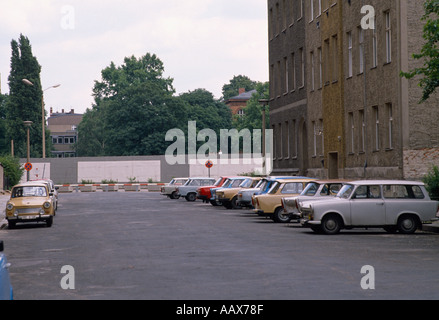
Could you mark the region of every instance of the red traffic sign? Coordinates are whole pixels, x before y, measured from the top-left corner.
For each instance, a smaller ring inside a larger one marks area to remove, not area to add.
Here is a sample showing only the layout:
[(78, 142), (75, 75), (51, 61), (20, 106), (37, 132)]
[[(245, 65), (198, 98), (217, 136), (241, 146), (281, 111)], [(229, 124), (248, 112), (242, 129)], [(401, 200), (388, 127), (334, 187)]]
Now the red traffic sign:
[(207, 160), (209, 161), (206, 161), (205, 166), (210, 169), (211, 168), (213, 167), (213, 162), (211, 160)]
[(32, 164), (28, 162), (29, 163), (26, 163), (24, 167), (26, 171), (31, 171), (32, 169)]

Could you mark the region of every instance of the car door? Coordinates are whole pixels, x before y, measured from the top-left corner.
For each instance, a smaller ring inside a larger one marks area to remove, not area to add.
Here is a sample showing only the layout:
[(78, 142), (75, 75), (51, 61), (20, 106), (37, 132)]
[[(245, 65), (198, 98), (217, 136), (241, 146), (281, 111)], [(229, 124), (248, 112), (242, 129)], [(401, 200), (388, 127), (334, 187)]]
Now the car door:
[(378, 226), (385, 225), (385, 207), (380, 185), (361, 185), (356, 188), (350, 200), (351, 216), (351, 224), (354, 226)]

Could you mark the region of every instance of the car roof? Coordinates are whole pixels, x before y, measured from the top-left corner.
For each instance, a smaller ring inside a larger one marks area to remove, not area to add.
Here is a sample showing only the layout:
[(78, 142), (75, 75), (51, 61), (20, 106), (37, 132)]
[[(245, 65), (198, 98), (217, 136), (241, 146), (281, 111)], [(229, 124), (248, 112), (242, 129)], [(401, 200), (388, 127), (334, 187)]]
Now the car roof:
[(376, 185), (378, 184), (383, 185), (387, 185), (391, 184), (396, 185), (405, 185), (409, 184), (410, 185), (424, 185), (424, 183), (419, 181), (398, 180), (392, 180), (388, 179), (390, 180), (360, 180), (350, 181), (349, 184), (360, 185)]
[(40, 186), (45, 187), (48, 185), (44, 182), (30, 181), (22, 183), (21, 183), (14, 186), (15, 189), (15, 187), (32, 186)]

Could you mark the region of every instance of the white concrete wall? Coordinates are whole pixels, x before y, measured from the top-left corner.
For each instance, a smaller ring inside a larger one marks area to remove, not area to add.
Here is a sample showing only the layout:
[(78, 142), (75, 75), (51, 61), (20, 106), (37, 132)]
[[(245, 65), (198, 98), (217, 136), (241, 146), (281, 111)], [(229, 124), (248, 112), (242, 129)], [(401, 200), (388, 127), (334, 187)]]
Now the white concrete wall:
[[(29, 173), (30, 180), (46, 179), (50, 179), (51, 175), (50, 174), (50, 167), (51, 167), (50, 163), (32, 163), (32, 169)], [(20, 183), (27, 181), (27, 171), (24, 171), (23, 175), (21, 179)], [(24, 167), (25, 163), (21, 163), (22, 167)]]
[(161, 177), (161, 161), (103, 161), (101, 162), (78, 162), (78, 181), (87, 180), (97, 183), (99, 183), (103, 180), (111, 180), (119, 182), (128, 182), (131, 178), (135, 178), (135, 181), (148, 181), (150, 178), (153, 181), (160, 181)]

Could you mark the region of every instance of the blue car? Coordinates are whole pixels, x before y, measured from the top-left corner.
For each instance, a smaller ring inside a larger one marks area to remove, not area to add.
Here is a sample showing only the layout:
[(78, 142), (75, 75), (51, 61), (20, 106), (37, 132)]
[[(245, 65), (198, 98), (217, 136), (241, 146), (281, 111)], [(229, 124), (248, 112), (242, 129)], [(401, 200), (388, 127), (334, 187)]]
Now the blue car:
[(13, 289), (10, 280), (8, 269), (9, 265), (7, 261), (6, 256), (2, 253), (4, 249), (3, 242), (4, 241), (0, 241), (0, 300), (13, 300)]

